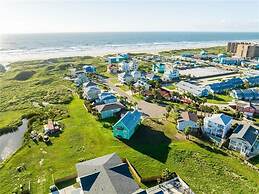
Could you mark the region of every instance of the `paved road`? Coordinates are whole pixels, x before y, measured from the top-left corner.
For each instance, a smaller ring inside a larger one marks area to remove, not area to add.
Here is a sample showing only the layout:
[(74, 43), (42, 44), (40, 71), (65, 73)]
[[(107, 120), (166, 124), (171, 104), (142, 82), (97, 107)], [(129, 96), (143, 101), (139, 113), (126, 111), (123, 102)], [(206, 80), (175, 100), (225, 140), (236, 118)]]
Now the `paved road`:
[(118, 87), (116, 87), (114, 83), (112, 83), (110, 79), (107, 79), (107, 83), (109, 87), (120, 95), (126, 97), (132, 102), (137, 102), (137, 105), (140, 110), (141, 110), (144, 115), (144, 116), (148, 116), (154, 118), (162, 118), (166, 111), (165, 107), (163, 107), (154, 103), (150, 103), (143, 100), (137, 100), (131, 95), (127, 93)]

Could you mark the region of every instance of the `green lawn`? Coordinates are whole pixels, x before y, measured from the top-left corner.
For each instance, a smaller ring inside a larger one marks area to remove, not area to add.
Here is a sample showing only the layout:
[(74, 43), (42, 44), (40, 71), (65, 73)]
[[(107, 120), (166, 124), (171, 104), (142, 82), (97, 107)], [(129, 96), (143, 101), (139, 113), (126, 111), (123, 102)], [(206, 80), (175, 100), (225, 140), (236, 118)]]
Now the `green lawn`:
[(233, 99), (231, 96), (227, 95), (219, 94), (215, 94), (217, 95), (211, 96), (208, 98), (207, 97), (207, 101), (208, 103), (219, 104), (226, 104), (232, 101)]
[(165, 87), (170, 90), (175, 90), (176, 88), (177, 87), (173, 84)]
[(15, 121), (19, 120), (23, 114), (23, 112), (21, 111), (6, 111), (4, 112), (0, 112), (0, 130), (3, 127), (5, 127), (11, 124)]
[[(114, 138), (110, 129), (106, 129), (90, 114), (83, 108), (83, 101), (76, 98), (68, 106), (70, 117), (62, 121), (65, 125), (65, 130), (60, 136), (51, 139), (53, 144), (48, 146), (43, 143), (36, 144), (31, 142), (18, 151), (4, 166), (0, 171), (1, 180), (0, 185), (1, 188), (0, 193), (8, 193), (20, 184), (30, 182), (34, 193), (48, 193), (48, 188), (52, 183), (52, 173), (55, 178), (60, 178), (71, 174), (75, 172), (75, 163), (81, 160), (89, 159), (113, 152), (117, 152), (122, 157), (127, 157), (132, 163), (143, 177), (157, 175), (166, 167), (180, 175), (192, 188), (197, 193), (258, 193), (258, 189), (259, 182), (258, 173), (247, 167), (238, 160), (225, 155), (224, 152), (213, 151), (206, 145), (189, 141), (180, 141), (172, 140), (171, 135), (176, 133), (174, 124), (165, 125), (164, 129), (159, 127), (161, 123), (151, 125), (146, 123), (137, 131), (130, 141), (121, 142)], [(27, 169), (19, 174), (16, 170), (16, 167), (22, 165), (23, 163)], [(173, 131), (166, 131), (167, 136), (164, 135), (163, 130), (170, 130), (171, 127)], [(150, 126), (160, 128), (157, 130), (151, 130)], [(41, 159), (43, 161), (41, 166), (40, 164)]]

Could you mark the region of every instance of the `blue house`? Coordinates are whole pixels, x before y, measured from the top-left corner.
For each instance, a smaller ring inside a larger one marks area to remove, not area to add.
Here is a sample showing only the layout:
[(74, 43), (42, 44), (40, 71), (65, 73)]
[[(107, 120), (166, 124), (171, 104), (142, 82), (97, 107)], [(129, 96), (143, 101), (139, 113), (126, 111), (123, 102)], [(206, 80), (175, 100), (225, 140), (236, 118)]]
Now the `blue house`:
[(109, 64), (118, 63), (123, 62), (121, 61), (126, 60), (126, 58), (122, 56), (117, 56), (113, 57), (108, 57), (108, 62)]
[(85, 73), (95, 73), (96, 71), (96, 67), (95, 67), (91, 65), (86, 65), (82, 67), (84, 68), (83, 69)]
[(162, 63), (155, 63), (157, 64), (153, 64), (152, 70), (154, 71), (152, 72), (159, 73), (164, 73), (165, 71), (166, 65)]
[(239, 59), (235, 58), (227, 58), (223, 57), (221, 58), (220, 59), (220, 63), (226, 65), (241, 65), (241, 61)]
[(113, 135), (116, 137), (125, 139), (129, 140), (136, 130), (141, 120), (141, 112), (137, 111), (139, 110), (135, 110), (131, 112), (129, 110), (113, 127)]
[(79, 87), (80, 86), (85, 83), (89, 81), (88, 77), (86, 77), (86, 76), (83, 72), (82, 74), (78, 74), (76, 80), (75, 78), (74, 83), (77, 84), (75, 85)]
[(115, 103), (111, 103), (99, 105), (95, 106), (95, 109), (99, 112), (101, 119), (104, 119), (113, 117), (119, 112), (123, 109), (126, 108), (122, 104), (118, 102), (113, 102)]
[(128, 60), (129, 58), (129, 54), (127, 53), (122, 53), (120, 54), (119, 55), (119, 56), (124, 58), (124, 60)]
[(115, 97), (112, 93), (108, 92), (101, 92), (103, 93), (99, 94), (99, 98), (95, 101), (98, 103), (104, 104), (113, 103), (117, 101), (116, 95)]

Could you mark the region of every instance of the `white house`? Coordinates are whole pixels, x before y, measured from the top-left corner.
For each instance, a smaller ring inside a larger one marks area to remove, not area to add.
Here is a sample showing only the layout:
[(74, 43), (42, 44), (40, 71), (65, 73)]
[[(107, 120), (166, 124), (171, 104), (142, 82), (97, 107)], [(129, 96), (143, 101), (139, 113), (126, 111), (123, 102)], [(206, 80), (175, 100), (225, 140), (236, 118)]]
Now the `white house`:
[(198, 119), (197, 115), (193, 113), (189, 112), (183, 112), (181, 113), (181, 117), (177, 122), (177, 126), (178, 130), (183, 131), (184, 131), (185, 128), (190, 127), (192, 129), (197, 129), (199, 127), (197, 123)]
[(162, 77), (161, 76), (162, 81), (169, 82), (175, 80), (179, 78), (179, 71), (176, 69), (169, 69), (165, 71)]
[(131, 71), (137, 71), (138, 70), (138, 66), (139, 66), (137, 61), (132, 61), (129, 63), (129, 67)]
[(122, 61), (122, 62), (118, 64), (118, 68), (120, 72), (126, 72), (130, 71), (130, 64), (128, 62)]
[(241, 153), (241, 155), (246, 156), (254, 156), (259, 154), (259, 129), (254, 126), (248, 124), (244, 125), (241, 124), (236, 127), (229, 139), (230, 139), (229, 145), (229, 149), (232, 149)]
[(230, 129), (233, 120), (232, 117), (228, 116), (224, 114), (215, 114), (210, 117), (205, 117), (204, 120), (204, 127), (203, 131), (210, 137), (211, 137), (219, 143), (225, 136)]
[(98, 96), (101, 92), (101, 90), (96, 86), (88, 86), (90, 87), (83, 88), (83, 97), (87, 99), (88, 100), (92, 100), (90, 101), (95, 100), (99, 97)]
[(145, 80), (141, 79), (137, 81), (134, 85), (134, 87), (139, 88), (141, 87), (142, 88), (146, 91), (147, 89), (148, 91), (151, 85), (146, 82)]
[(133, 81), (136, 82), (141, 78), (141, 73), (138, 71), (132, 71), (131, 74), (133, 78)]
[(124, 84), (125, 82), (126, 84), (132, 82), (133, 80), (133, 78), (131, 74), (129, 73), (121, 73), (119, 74), (118, 75), (118, 80), (122, 83)]

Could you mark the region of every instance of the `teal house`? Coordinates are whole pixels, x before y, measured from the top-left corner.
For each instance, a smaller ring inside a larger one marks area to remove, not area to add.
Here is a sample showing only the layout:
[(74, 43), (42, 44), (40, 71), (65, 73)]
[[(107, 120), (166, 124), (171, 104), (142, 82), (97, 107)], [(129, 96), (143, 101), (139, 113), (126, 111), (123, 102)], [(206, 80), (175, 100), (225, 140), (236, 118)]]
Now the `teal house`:
[(141, 120), (141, 112), (137, 111), (139, 110), (135, 110), (131, 112), (129, 110), (113, 127), (113, 134), (115, 137), (129, 140), (136, 130)]
[(154, 71), (152, 72), (159, 73), (164, 73), (165, 72), (165, 68), (166, 68), (165, 64), (161, 63), (155, 63), (157, 64), (153, 64), (152, 70)]

